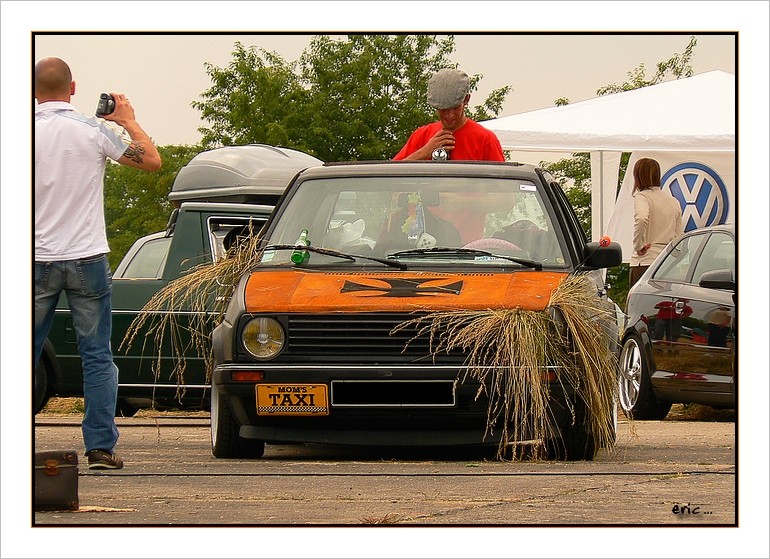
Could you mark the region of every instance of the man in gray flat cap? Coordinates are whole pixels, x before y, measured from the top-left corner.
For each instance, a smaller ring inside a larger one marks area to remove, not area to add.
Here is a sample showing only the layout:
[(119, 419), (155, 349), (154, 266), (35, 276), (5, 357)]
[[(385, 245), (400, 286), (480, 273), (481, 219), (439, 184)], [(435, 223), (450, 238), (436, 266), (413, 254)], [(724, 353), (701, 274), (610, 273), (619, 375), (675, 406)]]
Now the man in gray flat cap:
[(504, 155), (499, 141), (494, 133), (480, 125), (466, 116), (465, 110), (470, 99), (470, 80), (466, 73), (458, 69), (447, 68), (436, 72), (431, 78), (428, 85), (428, 103), (437, 110), (439, 121), (420, 127), (414, 131), (404, 146), (393, 159), (398, 160), (431, 160), (434, 151), (443, 149), (450, 160), (478, 160), (505, 161)]

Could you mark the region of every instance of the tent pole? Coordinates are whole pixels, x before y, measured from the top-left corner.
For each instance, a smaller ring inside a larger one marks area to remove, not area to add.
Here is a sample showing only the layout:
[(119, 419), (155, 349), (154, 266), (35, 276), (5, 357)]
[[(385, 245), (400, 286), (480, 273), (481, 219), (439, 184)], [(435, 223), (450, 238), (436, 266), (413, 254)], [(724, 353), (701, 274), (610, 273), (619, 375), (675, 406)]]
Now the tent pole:
[(591, 236), (592, 240), (598, 240), (604, 232), (604, 217), (605, 213), (604, 202), (604, 191), (605, 187), (604, 168), (604, 151), (596, 151), (590, 153), (591, 179), (591, 213), (592, 219)]
[[(600, 181), (600, 218), (599, 239), (604, 232), (604, 190), (605, 186), (604, 181), (604, 151), (600, 151), (599, 153)], [(597, 238), (592, 240), (598, 240)]]

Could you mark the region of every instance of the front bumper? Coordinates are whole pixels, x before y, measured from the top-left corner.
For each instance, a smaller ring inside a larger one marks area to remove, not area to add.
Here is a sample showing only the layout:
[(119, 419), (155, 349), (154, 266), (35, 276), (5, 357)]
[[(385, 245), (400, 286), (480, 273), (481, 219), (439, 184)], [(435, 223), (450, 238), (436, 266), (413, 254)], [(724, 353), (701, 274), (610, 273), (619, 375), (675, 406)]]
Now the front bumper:
[[(489, 401), (486, 391), (461, 365), (352, 365), (348, 364), (300, 365), (250, 365), (227, 364), (218, 366), (213, 373), (213, 380), (219, 393), (224, 395), (240, 427), (239, 436), (271, 442), (304, 442), (367, 445), (425, 446), (443, 445), (499, 444), (500, 429), (488, 430)], [(256, 382), (232, 380), (243, 373), (262, 373), (263, 379), (259, 384), (325, 384), (328, 394), (328, 415), (301, 416), (257, 415)], [(560, 382), (549, 382), (549, 391), (554, 414), (569, 413), (564, 405), (567, 395)], [(523, 441), (531, 438), (526, 428), (521, 431)], [(544, 379), (554, 375), (554, 371), (544, 371)]]

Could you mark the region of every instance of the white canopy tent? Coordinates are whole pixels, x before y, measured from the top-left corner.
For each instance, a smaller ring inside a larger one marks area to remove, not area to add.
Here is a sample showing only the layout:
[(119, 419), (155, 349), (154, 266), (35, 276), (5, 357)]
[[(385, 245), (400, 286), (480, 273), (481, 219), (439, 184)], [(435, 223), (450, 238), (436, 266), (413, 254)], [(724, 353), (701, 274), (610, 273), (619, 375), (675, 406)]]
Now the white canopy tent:
[[(592, 236), (595, 240), (607, 232), (615, 205), (620, 156), (622, 152), (681, 152), (689, 154), (732, 153), (734, 166), (735, 136), (735, 75), (722, 71), (713, 71), (634, 90), (608, 95), (577, 103), (522, 113), (480, 122), (498, 136), (504, 150), (523, 151), (591, 152), (592, 198)], [(617, 239), (623, 247), (625, 262), (630, 252), (628, 242)]]

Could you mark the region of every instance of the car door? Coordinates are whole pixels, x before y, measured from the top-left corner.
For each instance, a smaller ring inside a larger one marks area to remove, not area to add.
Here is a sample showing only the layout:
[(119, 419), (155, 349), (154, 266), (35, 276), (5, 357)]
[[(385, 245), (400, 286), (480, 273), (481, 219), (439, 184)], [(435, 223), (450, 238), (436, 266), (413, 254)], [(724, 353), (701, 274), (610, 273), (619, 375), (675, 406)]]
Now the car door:
[(693, 311), (692, 306), (686, 295), (681, 292), (691, 275), (691, 270), (706, 236), (705, 234), (693, 234), (680, 239), (657, 265), (649, 280), (646, 295), (642, 297), (641, 312), (647, 317), (654, 367), (653, 384), (662, 379), (669, 379), (674, 374), (685, 371), (688, 367), (680, 357), (680, 347), (683, 343), (683, 335), (689, 335), (688, 320)]
[(687, 401), (687, 393), (692, 393), (692, 400), (711, 405), (732, 405), (732, 392), (735, 312), (732, 292), (718, 289), (709, 289), (698, 286), (701, 277), (705, 272), (728, 269), (735, 275), (735, 243), (732, 235), (726, 231), (716, 231), (707, 235), (691, 266), (687, 281), (683, 283), (674, 300), (674, 312), (681, 316), (681, 326), (679, 336), (675, 343), (675, 352), (669, 360), (667, 370), (671, 371), (681, 398)]

